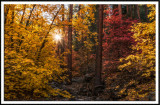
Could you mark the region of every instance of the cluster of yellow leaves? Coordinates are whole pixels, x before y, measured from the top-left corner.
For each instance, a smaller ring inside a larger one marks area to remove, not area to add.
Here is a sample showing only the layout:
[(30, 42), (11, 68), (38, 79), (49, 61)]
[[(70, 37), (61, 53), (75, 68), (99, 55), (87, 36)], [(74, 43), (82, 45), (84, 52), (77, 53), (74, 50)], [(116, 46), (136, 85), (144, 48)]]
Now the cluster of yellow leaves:
[[(73, 50), (74, 48), (76, 52), (73, 52), (73, 70), (75, 70), (79, 72), (79, 74), (83, 75), (83, 73), (87, 72), (88, 68), (93, 68), (94, 62), (95, 61), (93, 57), (91, 59), (91, 53), (92, 55), (94, 51), (94, 47), (96, 46), (95, 42), (98, 43), (97, 38), (97, 33), (96, 29), (94, 25), (95, 25), (95, 20), (96, 6), (91, 4), (92, 5), (88, 4), (84, 5), (83, 4), (79, 4), (80, 9), (76, 9), (79, 10), (73, 14), (72, 25), (74, 34), (73, 43), (74, 43)], [(84, 69), (81, 69), (82, 68)]]
[[(18, 98), (16, 99), (25, 98), (44, 97), (55, 96), (60, 95), (64, 97), (70, 98), (71, 96), (67, 91), (63, 91), (59, 89), (55, 89), (50, 86), (49, 83), (53, 81), (60, 82), (64, 81), (67, 77), (67, 75), (61, 75), (67, 70), (61, 68), (60, 65), (65, 65), (63, 61), (58, 57), (56, 56), (55, 47), (56, 46), (52, 39), (48, 39), (44, 47), (40, 53), (41, 53), (39, 60), (37, 62), (37, 52), (40, 48), (44, 40), (49, 26), (45, 21), (46, 19), (42, 17), (44, 16), (39, 16), (38, 18), (34, 18), (35, 14), (41, 14), (38, 8), (40, 8), (38, 4), (37, 7), (38, 11), (34, 10), (32, 17), (30, 21), (29, 26), (26, 26), (27, 16), (29, 16), (27, 11), (25, 13), (22, 24), (19, 22), (21, 18), (20, 18), (22, 14), (16, 16), (16, 12), (19, 13), (19, 11), (22, 11), (24, 6), (19, 4), (17, 5), (5, 5), (6, 8), (9, 8), (9, 12), (7, 14), (5, 18), (7, 20), (5, 24), (5, 31), (4, 29), (5, 35), (5, 57), (4, 61), (5, 65), (4, 69), (5, 75), (5, 98), (8, 99), (13, 99)], [(32, 5), (26, 5), (27, 8), (32, 8)], [(39, 20), (43, 20), (44, 24)], [(14, 10), (14, 15), (12, 15), (12, 14)], [(14, 22), (11, 21), (14, 19)], [(15, 8), (12, 7), (14, 6)], [(26, 19), (25, 17), (26, 14)]]
[(95, 15), (94, 17), (95, 13), (93, 12), (97, 11), (95, 9), (95, 5), (81, 5), (81, 9), (77, 12), (79, 13), (74, 14), (74, 17), (72, 21), (72, 24), (74, 28), (78, 35), (76, 37), (78, 41), (84, 40), (82, 41), (84, 41), (84, 45), (87, 49), (91, 50), (91, 49), (94, 45), (94, 43), (89, 39), (94, 38), (92, 39), (97, 40), (97, 32), (91, 32), (89, 28), (92, 24), (93, 23), (95, 23)]
[[(139, 23), (134, 25), (132, 30), (134, 33), (133, 37), (137, 42), (137, 44), (131, 48), (138, 51), (141, 50), (141, 53), (138, 53), (138, 52), (134, 55), (129, 55), (128, 57), (120, 59), (120, 61), (122, 61), (124, 60), (129, 62), (119, 66), (119, 69), (123, 70), (127, 70), (131, 72), (132, 70), (136, 70), (139, 75), (144, 78), (148, 78), (151, 79), (149, 83), (144, 83), (146, 87), (139, 90), (134, 89), (130, 89), (128, 92), (129, 97), (134, 99), (136, 95), (136, 99), (138, 97), (146, 96), (148, 93), (149, 92), (145, 92), (141, 93), (141, 91), (147, 90), (151, 92), (151, 91), (155, 91), (155, 85), (151, 85), (153, 86), (150, 88), (149, 88), (148, 84), (154, 84), (155, 82), (155, 51), (156, 53), (155, 46), (155, 5), (147, 5), (150, 9), (151, 11), (148, 16), (151, 22), (147, 23)], [(136, 85), (141, 87), (143, 85)]]

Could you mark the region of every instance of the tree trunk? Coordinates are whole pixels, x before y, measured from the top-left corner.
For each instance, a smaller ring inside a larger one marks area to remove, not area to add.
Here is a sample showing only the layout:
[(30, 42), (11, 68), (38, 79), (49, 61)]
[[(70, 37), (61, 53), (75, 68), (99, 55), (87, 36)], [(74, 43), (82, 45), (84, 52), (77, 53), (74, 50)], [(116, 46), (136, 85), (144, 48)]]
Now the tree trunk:
[[(65, 42), (64, 37), (65, 39), (65, 28), (63, 24), (62, 35), (62, 40), (61, 53), (62, 55), (64, 52)], [(62, 22), (64, 22), (64, 4), (62, 4)]]
[(11, 8), (12, 12), (12, 19), (11, 24), (15, 23), (14, 22), (15, 15), (14, 17), (15, 13), (14, 10), (15, 6), (14, 6)]
[[(70, 80), (68, 84), (72, 84), (72, 25), (69, 25), (68, 32), (68, 48), (69, 52), (68, 57), (68, 70), (69, 80)], [(72, 14), (73, 8), (73, 4), (70, 4), (69, 13), (69, 22), (72, 23)]]
[(96, 59), (96, 63), (95, 78), (95, 88), (97, 88), (102, 85), (101, 78), (102, 64), (102, 41), (103, 27), (103, 5), (99, 5), (98, 10), (99, 14), (98, 12), (99, 16), (99, 18), (97, 22), (98, 28), (98, 43), (97, 50)]
[(24, 16), (26, 8), (26, 3), (24, 6), (22, 17), (20, 22), (22, 25), (22, 23)]
[(54, 21), (61, 9), (61, 6), (60, 8), (57, 12), (53, 18), (52, 23), (51, 22), (50, 27), (47, 33), (46, 34), (44, 39), (41, 45), (39, 51), (38, 49), (37, 59), (36, 59), (37, 61), (37, 63), (40, 57), (41, 50), (44, 48), (45, 44), (47, 41), (47, 39), (45, 38), (47, 38), (49, 33), (52, 28), (52, 26)]
[(26, 26), (26, 28), (29, 24), (30, 19), (32, 15), (32, 13), (36, 5), (37, 4), (34, 4), (32, 10), (31, 9), (30, 14), (27, 21)]
[(129, 5), (126, 5), (126, 12), (127, 10), (126, 16), (128, 19), (129, 15)]
[[(29, 24), (30, 19), (33, 11), (36, 5), (37, 4), (34, 4), (32, 10), (30, 12), (29, 18), (28, 18), (25, 29), (27, 29), (27, 27)], [(20, 40), (19, 46), (21, 46), (21, 45), (23, 41), (24, 40)], [(24, 39), (24, 36), (22, 36), (22, 39)]]
[(121, 4), (118, 5), (119, 15), (121, 18), (122, 20), (122, 9)]
[[(80, 13), (80, 9), (84, 8), (84, 5), (79, 4), (79, 7), (78, 18), (80, 18), (84, 19), (84, 14), (82, 14)], [(82, 35), (81, 39), (81, 43), (83, 43), (85, 39), (84, 40), (83, 32), (82, 30), (82, 33), (79, 33)]]
[(33, 11), (36, 5), (37, 4), (34, 4), (32, 10), (31, 9), (30, 14), (26, 24), (26, 28), (29, 24), (29, 22)]
[[(20, 33), (18, 33), (19, 40), (19, 44), (17, 45), (19, 45), (16, 49), (17, 52), (19, 52), (20, 48), (20, 46), (22, 42), (20, 35)], [(26, 4), (25, 3), (22, 16), (20, 22), (21, 25), (24, 17), (24, 16), (26, 8)], [(24, 38), (23, 36), (22, 39)]]
[(146, 20), (148, 23), (148, 17), (147, 19), (148, 11), (147, 5), (144, 5), (145, 13)]
[(139, 21), (141, 19), (140, 16), (139, 6), (137, 5), (136, 4), (137, 8), (137, 13)]
[(133, 18), (133, 14), (132, 16), (133, 9), (133, 5), (130, 5), (130, 16), (132, 20)]
[(57, 45), (57, 55), (59, 58), (60, 54), (61, 45), (59, 44), (61, 44), (58, 40)]
[(80, 13), (81, 5), (80, 3), (79, 6), (78, 17), (80, 17)]
[(117, 9), (118, 7), (118, 5), (113, 5), (113, 9)]
[(5, 18), (4, 24), (8, 23), (7, 22), (7, 15), (9, 11), (9, 5), (8, 7), (9, 3), (8, 5), (4, 5), (6, 9), (6, 11), (4, 13), (4, 20)]
[[(14, 5), (11, 9), (12, 11), (12, 18), (11, 16), (12, 20), (10, 24), (12, 24), (14, 23), (14, 19), (15, 15), (14, 17), (15, 13), (14, 11), (15, 7)], [(12, 34), (10, 38), (11, 42), (11, 49), (15, 48), (14, 47), (13, 36)], [(13, 25), (11, 26), (13, 29)]]
[(134, 5), (134, 19), (138, 19), (137, 6), (138, 5)]

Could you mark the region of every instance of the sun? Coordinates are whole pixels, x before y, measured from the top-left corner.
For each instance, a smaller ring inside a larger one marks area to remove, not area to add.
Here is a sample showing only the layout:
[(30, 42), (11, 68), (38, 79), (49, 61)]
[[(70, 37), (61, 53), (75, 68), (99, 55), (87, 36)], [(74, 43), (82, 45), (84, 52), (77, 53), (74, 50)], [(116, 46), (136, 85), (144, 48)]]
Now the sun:
[(59, 40), (61, 40), (61, 36), (59, 35), (55, 35), (55, 39), (58, 41)]

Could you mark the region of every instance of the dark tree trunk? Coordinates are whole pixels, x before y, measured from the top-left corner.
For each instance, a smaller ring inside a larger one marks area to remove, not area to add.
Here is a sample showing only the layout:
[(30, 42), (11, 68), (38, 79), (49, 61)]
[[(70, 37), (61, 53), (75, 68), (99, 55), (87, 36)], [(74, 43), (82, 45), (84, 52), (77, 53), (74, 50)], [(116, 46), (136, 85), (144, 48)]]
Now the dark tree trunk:
[(132, 20), (133, 18), (133, 14), (132, 16), (133, 10), (133, 5), (131, 5), (130, 8), (130, 16)]
[(14, 8), (16, 7), (13, 7), (12, 10), (12, 19), (11, 24), (15, 23), (14, 22), (14, 17), (15, 19), (14, 13), (15, 15)]
[(148, 17), (147, 19), (148, 11), (147, 5), (144, 5), (145, 13), (146, 20), (148, 23)]
[[(25, 13), (26, 7), (26, 3), (24, 6), (22, 17), (20, 21), (20, 24), (22, 24)], [(17, 45), (19, 45), (16, 49), (17, 52), (19, 52), (21, 43), (23, 42), (21, 41), (23, 40), (19, 39), (19, 44)], [(20, 34), (18, 32), (18, 36), (20, 39)], [(22, 39), (24, 38), (23, 36)]]
[[(118, 12), (118, 5), (113, 5), (113, 10), (115, 10), (114, 12), (114, 15), (116, 12)], [(116, 9), (116, 10), (115, 9)]]
[[(65, 39), (65, 28), (63, 24), (62, 35), (62, 40), (61, 53), (62, 55), (64, 52), (65, 42), (64, 37)], [(62, 22), (64, 22), (64, 4), (62, 4)]]
[(22, 23), (24, 16), (26, 8), (26, 3), (24, 6), (22, 17), (20, 22), (22, 25)]
[[(29, 18), (28, 18), (25, 29), (27, 29), (27, 27), (29, 24), (32, 13), (36, 5), (37, 4), (34, 4), (32, 10), (30, 12)], [(21, 45), (23, 41), (24, 40), (20, 40), (19, 46), (21, 46)], [(24, 36), (22, 36), (22, 39), (24, 39)]]
[(134, 5), (134, 19), (138, 19), (137, 6), (138, 5)]
[(134, 19), (140, 19), (140, 14), (138, 5), (134, 5), (134, 7), (133, 5), (134, 9), (133, 13), (134, 11), (134, 17), (133, 15)]
[(117, 9), (118, 7), (118, 5), (113, 5), (113, 9)]
[(79, 6), (78, 17), (80, 17), (80, 13), (81, 5), (80, 3)]
[(137, 11), (138, 19), (141, 20), (140, 14), (139, 7), (140, 6), (136, 5), (137, 7)]
[[(80, 4), (79, 7), (78, 17), (84, 19), (84, 14), (82, 14), (80, 13), (80, 9), (84, 8), (83, 5)], [(83, 35), (83, 30), (81, 34), (82, 36), (81, 43), (82, 45), (85, 39)]]
[(4, 24), (6, 24), (7, 20), (7, 15), (9, 11), (9, 6), (7, 5), (5, 5), (6, 10), (4, 14), (4, 20), (5, 18)]
[[(68, 58), (68, 68), (69, 80), (70, 80), (68, 84), (72, 84), (72, 25), (69, 25), (68, 32), (68, 47), (69, 51)], [(73, 4), (70, 4), (69, 13), (69, 22), (72, 22), (72, 16), (73, 8)]]
[(98, 10), (99, 14), (98, 12), (99, 16), (99, 18), (97, 22), (98, 28), (98, 43), (97, 50), (96, 59), (96, 63), (95, 78), (95, 88), (97, 88), (102, 85), (101, 78), (102, 64), (102, 41), (103, 27), (103, 5), (99, 5)]
[(121, 4), (118, 5), (119, 15), (121, 18), (122, 20), (122, 9)]
[[(14, 5), (12, 9), (11, 7), (12, 13), (12, 18), (11, 16), (12, 20), (10, 24), (13, 24), (14, 23), (14, 16), (15, 18), (14, 14), (15, 14), (14, 10), (15, 6)], [(13, 36), (12, 34), (10, 38), (11, 42), (11, 49), (15, 48), (14, 47)], [(13, 25), (11, 26), (13, 29)]]
[(32, 10), (31, 9), (30, 14), (26, 24), (26, 27), (29, 25), (30, 19), (33, 11), (36, 5), (37, 4), (34, 4)]
[(57, 45), (57, 56), (61, 56), (60, 55), (61, 44), (58, 40)]
[(37, 59), (36, 59), (38, 63), (39, 57), (40, 59), (40, 54), (45, 45), (45, 44), (47, 41), (47, 39), (45, 38), (47, 38), (49, 33), (52, 28), (53, 23), (54, 21), (61, 9), (61, 6), (60, 8), (57, 12), (53, 18), (52, 23), (51, 22), (50, 27), (47, 33), (46, 34), (44, 39), (41, 45), (39, 51), (38, 49)]
[(126, 5), (126, 16), (128, 19), (129, 15), (129, 5)]

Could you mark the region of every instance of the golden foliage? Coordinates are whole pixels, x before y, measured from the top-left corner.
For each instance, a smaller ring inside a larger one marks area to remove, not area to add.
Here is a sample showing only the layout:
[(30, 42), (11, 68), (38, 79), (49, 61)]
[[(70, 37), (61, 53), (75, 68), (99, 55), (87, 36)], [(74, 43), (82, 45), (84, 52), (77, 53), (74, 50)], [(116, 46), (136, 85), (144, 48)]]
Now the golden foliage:
[[(46, 20), (42, 15), (38, 8), (42, 8), (44, 9), (43, 5), (36, 5), (37, 7), (33, 11), (28, 26), (26, 26), (26, 22), (30, 13), (30, 11), (27, 12), (28, 8), (33, 8), (33, 5), (26, 5), (26, 9), (24, 15), (19, 12), (22, 12), (24, 5), (23, 5), (17, 4), (19, 5), (5, 5), (6, 10), (5, 11), (6, 15), (5, 20), (6, 18), (5, 28), (4, 33), (5, 31), (5, 57), (4, 61), (5, 65), (4, 69), (5, 75), (5, 98), (8, 99), (28, 98), (41, 97), (45, 97), (56, 96), (60, 95), (64, 97), (70, 98), (72, 96), (67, 91), (63, 91), (59, 89), (55, 89), (50, 86), (49, 83), (53, 81), (59, 82), (63, 82), (67, 77), (67, 75), (63, 75), (63, 73), (67, 70), (62, 68), (61, 69), (60, 65), (65, 65), (65, 64), (62, 59), (59, 58), (56, 54), (55, 50), (54, 50), (56, 45), (55, 44), (52, 39), (48, 39), (48, 40), (45, 45), (41, 52), (40, 58), (37, 62), (37, 52), (40, 47), (41, 47), (41, 43), (45, 40), (45, 36), (47, 32), (46, 30), (49, 26), (49, 24), (44, 20)], [(22, 19), (23, 23), (20, 23), (21, 19)], [(38, 14), (39, 16), (37, 17), (34, 16)], [(7, 13), (7, 8), (9, 8), (8, 12)], [(41, 21), (38, 20), (43, 20), (43, 24)], [(15, 20), (12, 22), (13, 18)], [(20, 17), (23, 17), (24, 16), (23, 20), (22, 18)], [(15, 15), (18, 14), (20, 15)]]
[[(129, 55), (128, 57), (120, 59), (120, 61), (127, 61), (129, 62), (119, 66), (120, 71), (121, 70), (127, 70), (131, 72), (135, 70), (137, 71), (137, 74), (132, 74), (135, 75), (139, 75), (139, 76), (137, 79), (135, 79), (137, 83), (136, 82), (136, 87), (128, 90), (128, 94), (129, 100), (138, 99), (144, 97), (149, 94), (149, 92), (155, 91), (155, 85), (148, 86), (150, 85), (148, 84), (155, 84), (155, 51), (156, 53), (155, 46), (155, 5), (147, 5), (150, 9), (151, 11), (148, 16), (150, 20), (150, 22), (148, 23), (139, 23), (134, 25), (132, 29), (132, 30), (134, 33), (133, 37), (137, 42), (137, 44), (131, 48), (135, 49), (133, 50), (137, 50), (137, 53), (133, 55)], [(141, 78), (144, 80), (148, 80), (147, 83), (140, 83), (140, 82), (138, 78)], [(141, 88), (144, 87), (146, 88)]]

